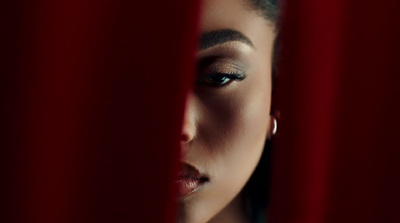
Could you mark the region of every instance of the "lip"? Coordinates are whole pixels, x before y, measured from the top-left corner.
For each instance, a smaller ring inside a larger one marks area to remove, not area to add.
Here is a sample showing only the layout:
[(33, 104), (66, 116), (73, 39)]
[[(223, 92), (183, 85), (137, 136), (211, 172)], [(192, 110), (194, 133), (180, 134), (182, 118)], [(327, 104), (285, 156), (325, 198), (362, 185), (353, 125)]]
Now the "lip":
[(180, 197), (183, 197), (193, 193), (199, 190), (203, 185), (209, 181), (208, 177), (204, 174), (200, 173), (200, 171), (195, 167), (186, 163), (182, 163), (182, 167), (178, 175), (176, 182), (178, 186), (179, 190), (179, 193)]

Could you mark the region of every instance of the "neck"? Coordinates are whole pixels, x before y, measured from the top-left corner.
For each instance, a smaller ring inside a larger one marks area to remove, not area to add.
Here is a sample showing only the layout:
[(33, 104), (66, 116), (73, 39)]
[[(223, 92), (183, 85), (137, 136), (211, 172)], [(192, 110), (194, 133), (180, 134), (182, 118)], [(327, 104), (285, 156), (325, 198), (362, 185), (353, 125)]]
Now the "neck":
[(235, 198), (222, 210), (213, 218), (207, 223), (250, 223), (250, 219), (245, 209), (242, 193), (241, 193)]

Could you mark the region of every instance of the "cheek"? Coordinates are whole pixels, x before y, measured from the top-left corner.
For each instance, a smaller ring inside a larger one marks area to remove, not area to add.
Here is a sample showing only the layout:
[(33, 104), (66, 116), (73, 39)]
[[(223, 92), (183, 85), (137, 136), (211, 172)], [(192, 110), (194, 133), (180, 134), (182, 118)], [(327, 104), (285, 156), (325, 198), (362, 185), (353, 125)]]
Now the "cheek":
[(240, 191), (252, 173), (258, 162), (261, 155), (266, 137), (269, 124), (270, 100), (271, 95), (270, 91), (271, 87), (267, 77), (263, 77), (253, 74), (252, 78), (250, 75), (242, 82), (234, 83), (232, 90), (228, 89), (225, 93), (212, 96), (203, 101), (205, 110), (202, 112), (204, 115), (198, 125), (200, 140), (203, 148), (207, 154), (207, 161), (214, 178), (215, 191), (215, 196), (225, 195), (226, 199), (230, 199)]
[(198, 134), (199, 138), (197, 140), (203, 144), (205, 148), (214, 153), (231, 153), (234, 148), (242, 148), (241, 151), (249, 151), (254, 145), (258, 145), (260, 140), (264, 142), (267, 132), (267, 128), (269, 125), (269, 118), (271, 99), (271, 86), (268, 76), (264, 77), (260, 75), (252, 74), (247, 77), (243, 82), (235, 82), (231, 89), (226, 89), (226, 92), (215, 90), (215, 92), (209, 92), (209, 95), (201, 95), (202, 105), (200, 109), (201, 116), (197, 123)]

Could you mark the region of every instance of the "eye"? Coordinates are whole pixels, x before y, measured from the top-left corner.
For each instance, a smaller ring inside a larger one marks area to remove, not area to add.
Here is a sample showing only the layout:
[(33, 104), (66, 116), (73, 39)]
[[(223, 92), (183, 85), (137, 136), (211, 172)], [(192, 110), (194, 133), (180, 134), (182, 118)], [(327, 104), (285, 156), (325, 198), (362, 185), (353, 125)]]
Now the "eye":
[(216, 87), (221, 87), (227, 85), (233, 81), (241, 81), (245, 79), (247, 75), (243, 74), (225, 73), (214, 73), (203, 77), (200, 77), (196, 82), (197, 84), (202, 85)]

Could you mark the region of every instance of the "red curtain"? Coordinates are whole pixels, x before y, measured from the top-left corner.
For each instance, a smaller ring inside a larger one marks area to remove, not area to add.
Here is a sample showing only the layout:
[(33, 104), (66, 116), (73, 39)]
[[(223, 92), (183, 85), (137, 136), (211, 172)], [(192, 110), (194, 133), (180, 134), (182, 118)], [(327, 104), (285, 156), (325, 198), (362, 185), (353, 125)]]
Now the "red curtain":
[[(0, 41), (0, 118), (1, 200), (4, 214), (0, 216), (0, 222), (175, 222), (175, 188), (168, 184), (175, 172), (185, 95), (192, 81), (193, 55), (196, 48), (198, 1), (94, 1), (88, 0), (52, 1), (48, 0), (18, 1), (3, 0), (0, 4), (1, 20)], [(399, 152), (400, 116), (399, 96), (400, 70), (398, 63), (400, 47), (399, 2), (394, 0), (370, 1), (324, 1), (310, 0), (306, 1), (287, 1), (283, 13), (281, 36), (282, 48), (275, 106), (280, 110), (279, 131), (274, 143), (269, 215), (272, 223), (305, 222), (309, 223), (336, 222), (400, 222), (397, 212), (400, 208)]]
[(281, 109), (280, 132), (275, 142), (272, 172), (273, 170), (270, 210), (271, 222), (277, 223), (302, 222), (312, 223), (333, 222), (380, 222), (391, 223), (400, 222), (399, 212), (400, 208), (400, 140), (400, 108), (399, 104), (400, 90), (400, 69), (398, 65), (400, 45), (400, 13), (400, 2), (394, 0), (372, 1), (325, 1), (311, 0), (309, 1), (286, 1), (282, 22), (282, 52), (279, 75), (278, 94), (276, 99), (277, 107)]
[(1, 138), (2, 178), (1, 201), (5, 209), (0, 222), (36, 222), (41, 223), (86, 222), (174, 222), (175, 212), (175, 189), (171, 185), (177, 159), (185, 97), (194, 69), (194, 52), (196, 48), (198, 1), (122, 1), (63, 0), (9, 1), (1, 1), (1, 84)]

